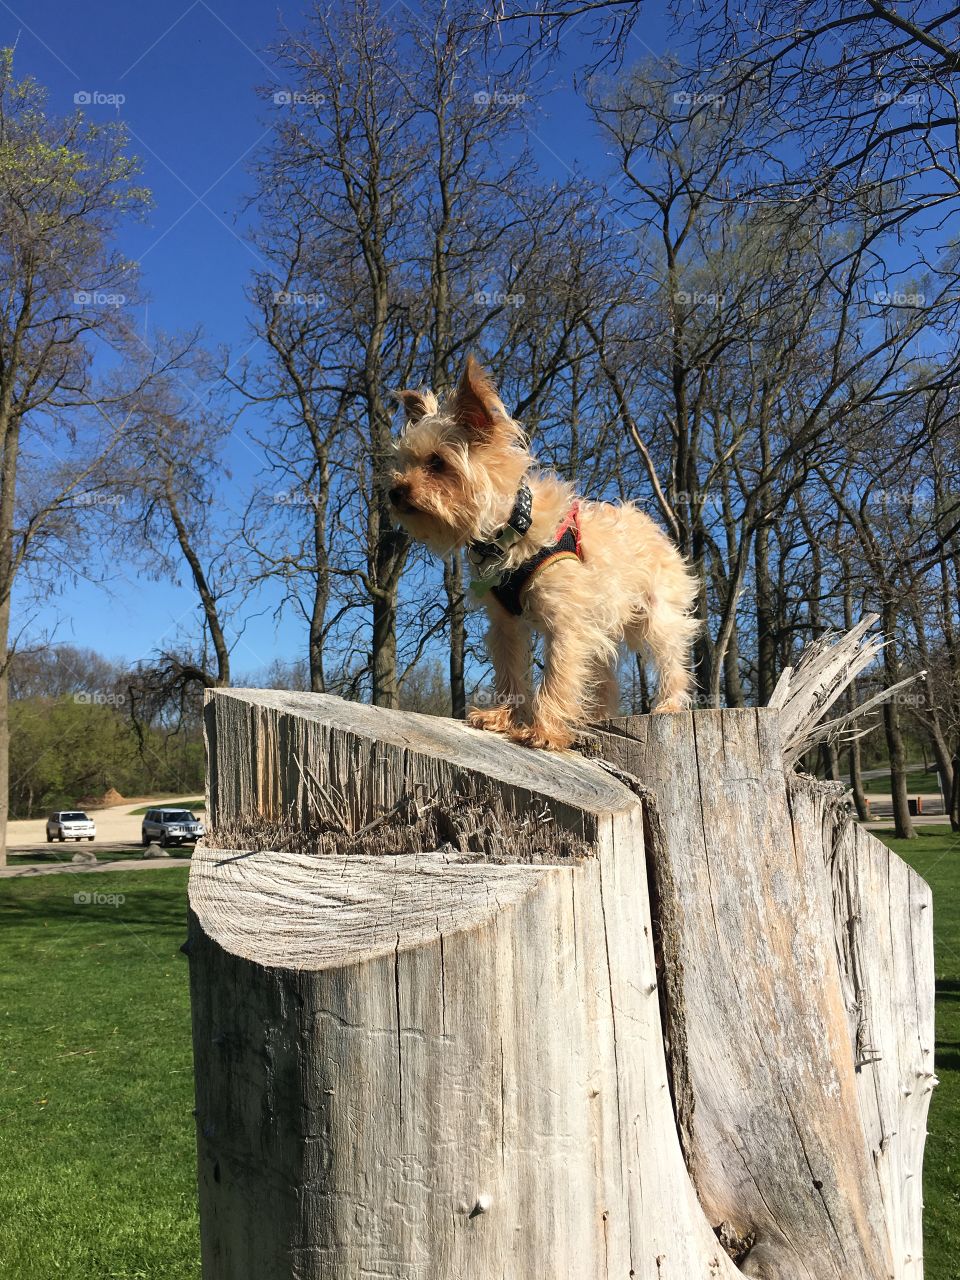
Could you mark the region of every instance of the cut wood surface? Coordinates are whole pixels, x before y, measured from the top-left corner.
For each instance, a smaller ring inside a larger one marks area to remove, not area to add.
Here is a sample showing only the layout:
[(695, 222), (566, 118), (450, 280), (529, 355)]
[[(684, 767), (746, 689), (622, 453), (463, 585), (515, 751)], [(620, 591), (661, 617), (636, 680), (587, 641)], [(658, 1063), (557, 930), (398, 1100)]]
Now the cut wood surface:
[(795, 793), (784, 778), (775, 712), (714, 712), (609, 721), (596, 736), (606, 760), (528, 751), (453, 721), (375, 709), (320, 695), (218, 689), (207, 701), (209, 838), (192, 862), (190, 943), (204, 1279), (509, 1280), (628, 1277), (668, 1280), (746, 1275), (806, 1279), (920, 1277), (920, 1167), (932, 1045), (929, 895), (923, 883), (865, 833), (851, 833), (820, 793)]

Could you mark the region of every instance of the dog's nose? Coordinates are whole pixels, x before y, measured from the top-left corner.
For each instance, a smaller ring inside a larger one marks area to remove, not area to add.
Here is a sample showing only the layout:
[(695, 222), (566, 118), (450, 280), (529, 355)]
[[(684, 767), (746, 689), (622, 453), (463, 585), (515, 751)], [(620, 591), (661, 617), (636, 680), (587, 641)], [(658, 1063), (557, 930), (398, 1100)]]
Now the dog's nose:
[(400, 486), (395, 486), (389, 490), (388, 497), (391, 504), (395, 506), (399, 506), (403, 498), (403, 491)]

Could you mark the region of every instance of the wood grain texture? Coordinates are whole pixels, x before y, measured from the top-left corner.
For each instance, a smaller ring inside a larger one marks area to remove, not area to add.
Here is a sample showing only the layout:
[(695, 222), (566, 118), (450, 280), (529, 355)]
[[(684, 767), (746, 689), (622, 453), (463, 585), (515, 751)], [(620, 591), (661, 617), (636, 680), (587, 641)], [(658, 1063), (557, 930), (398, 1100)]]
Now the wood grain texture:
[[(842, 826), (824, 796), (786, 783), (774, 712), (715, 712), (609, 721), (597, 735), (607, 761), (528, 751), (462, 724), (349, 704), (321, 695), (219, 690), (207, 702), (211, 839), (194, 853), (189, 936), (204, 1280), (613, 1280), (726, 1280), (739, 1274), (802, 1280), (919, 1278), (919, 1175), (932, 1043), (929, 902), (925, 887), (870, 837)], [(447, 832), (439, 848), (415, 848), (419, 836)], [(230, 848), (227, 836), (241, 829), (253, 842)], [(868, 1042), (879, 1056), (866, 1065), (855, 1056)]]
[[(742, 1266), (745, 1273), (771, 1277), (915, 1277), (921, 1274), (918, 1198), (925, 1106), (915, 1095), (927, 1085), (933, 1046), (930, 896), (923, 882), (869, 833), (852, 828), (816, 786), (789, 783), (783, 770), (776, 710), (726, 711), (667, 717), (640, 717), (608, 722), (601, 736), (604, 753), (617, 765), (639, 776), (656, 798), (664, 839), (652, 850), (663, 931), (663, 965), (674, 977), (674, 991), (665, 1001), (665, 1020), (680, 1111), (680, 1139), (709, 1220), (726, 1220), (738, 1237), (755, 1241)], [(852, 967), (857, 967), (856, 989), (872, 1008), (869, 1062), (858, 1049)], [(908, 1131), (906, 1170), (890, 1135)], [(909, 1118), (902, 1114), (909, 1089)]]
[(867, 732), (872, 725), (864, 723), (864, 717), (879, 708), (897, 692), (926, 675), (921, 671), (881, 690), (865, 701), (829, 720), (827, 715), (860, 674), (874, 663), (885, 647), (883, 635), (870, 632), (879, 619), (879, 614), (868, 614), (846, 633), (827, 632), (805, 647), (795, 667), (785, 667), (767, 705), (778, 712), (782, 756), (787, 766), (792, 766), (821, 743), (851, 740)]
[[(677, 1139), (663, 1052), (643, 844), (643, 813), (636, 797), (595, 763), (518, 749), (463, 725), (360, 708), (319, 696), (247, 695), (215, 693), (208, 708), (213, 836), (236, 814), (309, 813), (303, 775), (346, 797), (355, 829), (393, 807), (406, 788), (423, 785), (450, 805), (493, 777), (513, 814), (537, 813), (545, 858), (507, 865), (453, 849), (376, 857), (200, 847), (192, 868), (190, 941), (203, 1267), (206, 1280), (381, 1280), (511, 1280), (622, 1277), (669, 1280), (737, 1275), (700, 1208)], [(551, 856), (561, 824), (583, 840), (578, 859)], [(291, 750), (307, 768), (290, 768)]]
[(355, 830), (387, 811), (419, 784), (430, 794), (464, 795), (495, 782), (512, 812), (522, 816), (529, 814), (538, 796), (549, 802), (554, 821), (592, 840), (598, 815), (616, 812), (630, 797), (600, 769), (573, 755), (546, 755), (507, 743), (497, 736), (468, 729), (462, 722), (371, 707), (320, 694), (302, 695), (278, 690), (221, 690), (207, 701), (205, 712), (208, 750), (208, 818), (214, 831), (249, 814), (304, 824), (312, 813), (311, 771), (331, 791), (344, 797), (349, 825)]
[(819, 832), (831, 884), (838, 968), (846, 1007), (861, 1112), (869, 1154), (875, 1166), (898, 1275), (910, 1280), (922, 1278), (922, 1166), (928, 1108), (934, 1086), (934, 978), (931, 892), (926, 883), (892, 851), (841, 812), (827, 789), (806, 779), (795, 780), (791, 800), (797, 827), (815, 841)]

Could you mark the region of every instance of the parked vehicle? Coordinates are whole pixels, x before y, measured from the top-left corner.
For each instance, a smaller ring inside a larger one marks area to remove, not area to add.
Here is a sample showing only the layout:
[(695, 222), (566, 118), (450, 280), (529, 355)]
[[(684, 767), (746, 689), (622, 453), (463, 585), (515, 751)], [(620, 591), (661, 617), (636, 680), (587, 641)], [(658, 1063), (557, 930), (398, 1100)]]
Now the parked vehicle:
[(55, 839), (61, 842), (74, 839), (79, 841), (85, 839), (93, 841), (96, 835), (96, 827), (94, 822), (84, 811), (57, 811), (50, 814), (46, 824), (46, 841), (51, 844)]
[(154, 809), (148, 811), (143, 817), (141, 838), (143, 847), (157, 841), (163, 847), (170, 845), (178, 846), (187, 843), (194, 843), (204, 835), (204, 826), (191, 811), (182, 809)]

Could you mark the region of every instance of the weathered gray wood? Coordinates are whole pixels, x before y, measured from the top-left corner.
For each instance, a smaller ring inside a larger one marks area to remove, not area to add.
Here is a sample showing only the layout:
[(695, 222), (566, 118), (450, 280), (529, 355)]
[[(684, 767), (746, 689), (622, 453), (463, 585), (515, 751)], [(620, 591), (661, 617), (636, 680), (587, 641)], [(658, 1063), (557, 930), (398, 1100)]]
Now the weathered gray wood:
[(819, 743), (853, 739), (868, 731), (871, 725), (863, 726), (863, 717), (875, 710), (900, 690), (922, 678), (927, 673), (920, 671), (884, 689), (851, 710), (831, 720), (824, 719), (827, 713), (853, 681), (876, 660), (888, 642), (879, 633), (869, 634), (880, 615), (870, 613), (846, 633), (827, 632), (805, 648), (795, 668), (783, 669), (768, 705), (779, 713), (782, 756), (787, 765), (793, 765)]
[[(662, 836), (652, 849), (662, 934), (666, 1024), (682, 1146), (710, 1222), (727, 1221), (734, 1237), (754, 1242), (742, 1270), (766, 1277), (917, 1277), (921, 1274), (920, 1171), (933, 1048), (933, 989), (929, 891), (923, 881), (867, 832), (852, 828), (843, 810), (816, 785), (784, 776), (776, 710), (728, 710), (667, 717), (638, 717), (609, 722), (600, 736), (606, 758), (644, 779), (656, 800)], [(857, 1021), (863, 1007), (869, 1008), (867, 1039)]]
[(870, 837), (846, 829), (822, 795), (786, 784), (775, 712), (712, 712), (611, 721), (597, 735), (607, 761), (524, 750), (455, 722), (372, 709), (318, 695), (218, 690), (207, 703), (210, 839), (193, 856), (190, 939), (204, 1280), (464, 1280), (736, 1277), (868, 1280), (919, 1276), (919, 1176), (932, 1044), (929, 897), (924, 884)]
[(923, 1271), (922, 1168), (930, 1096), (936, 1084), (934, 1069), (934, 977), (931, 894), (925, 882), (879, 840), (851, 821), (824, 787), (799, 778), (790, 790), (795, 823), (814, 838), (819, 828), (831, 881), (838, 966), (848, 1017), (859, 1100), (868, 1151), (875, 1165), (898, 1276), (920, 1280)]
[[(206, 1280), (328, 1279), (505, 1280), (630, 1276), (676, 1280), (737, 1275), (697, 1202), (676, 1137), (663, 1053), (644, 860), (642, 809), (635, 795), (592, 762), (517, 748), (460, 724), (357, 707), (326, 697), (218, 691), (209, 704), (211, 842), (197, 850), (191, 877), (191, 961), (203, 1263)], [(298, 843), (289, 813), (309, 823), (311, 775), (358, 831), (418, 785), (455, 813), (480, 785), (496, 778), (507, 838), (511, 821), (536, 823), (541, 861), (504, 863), (492, 832), (484, 833), (489, 851), (390, 852), (406, 831), (378, 828), (381, 852), (371, 857), (333, 850), (337, 832), (323, 833), (331, 849), (323, 854), (218, 849), (220, 824)], [(579, 842), (572, 857), (562, 830)]]

